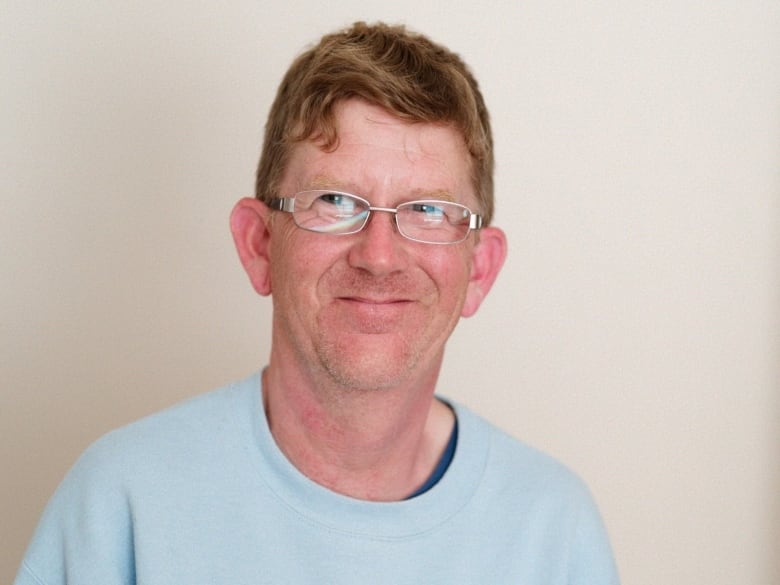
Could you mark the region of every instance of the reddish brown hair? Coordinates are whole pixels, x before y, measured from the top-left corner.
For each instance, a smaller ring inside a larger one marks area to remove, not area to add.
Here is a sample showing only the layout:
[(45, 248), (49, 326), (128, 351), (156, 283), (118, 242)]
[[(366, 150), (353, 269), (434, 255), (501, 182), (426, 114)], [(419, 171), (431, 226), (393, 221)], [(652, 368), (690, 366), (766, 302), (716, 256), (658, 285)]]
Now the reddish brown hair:
[(371, 25), (360, 22), (345, 30), (324, 36), (317, 45), (300, 55), (292, 64), (281, 83), (269, 114), (256, 182), (256, 197), (266, 202), (281, 195), (278, 189), (293, 146), (297, 142), (310, 139), (321, 141), (325, 149), (335, 149), (338, 143), (334, 106), (344, 100), (355, 97), (385, 109), (397, 117), (413, 122), (450, 124), (461, 132), (472, 159), (472, 173), (479, 209), (485, 223), (489, 223), (493, 214), (493, 145), (488, 113), (476, 80), (459, 56), (424, 36), (407, 31), (403, 26)]

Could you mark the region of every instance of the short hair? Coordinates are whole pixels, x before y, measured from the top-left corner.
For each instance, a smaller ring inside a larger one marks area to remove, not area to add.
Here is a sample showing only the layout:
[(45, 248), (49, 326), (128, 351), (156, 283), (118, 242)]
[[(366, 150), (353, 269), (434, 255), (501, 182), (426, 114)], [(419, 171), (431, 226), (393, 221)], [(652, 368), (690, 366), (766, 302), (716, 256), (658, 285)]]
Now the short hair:
[(335, 106), (346, 99), (359, 98), (409, 122), (450, 124), (461, 133), (472, 160), (472, 178), (483, 221), (487, 225), (493, 216), (493, 144), (488, 112), (475, 78), (459, 56), (422, 35), (410, 32), (403, 26), (357, 22), (347, 29), (324, 36), (317, 44), (300, 55), (292, 64), (283, 79), (269, 113), (256, 180), (256, 197), (267, 203), (279, 195), (278, 190), (293, 147), (298, 141), (319, 140), (327, 150), (338, 148), (338, 138), (335, 120)]

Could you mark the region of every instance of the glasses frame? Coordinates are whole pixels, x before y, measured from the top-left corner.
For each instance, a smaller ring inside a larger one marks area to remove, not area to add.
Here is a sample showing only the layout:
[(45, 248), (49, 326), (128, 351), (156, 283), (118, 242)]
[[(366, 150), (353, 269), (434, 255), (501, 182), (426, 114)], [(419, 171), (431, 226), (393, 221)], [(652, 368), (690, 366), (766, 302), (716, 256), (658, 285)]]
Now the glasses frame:
[[(364, 198), (349, 192), (324, 189), (301, 191), (290, 197), (273, 198), (269, 204), (269, 208), (292, 214), (296, 226), (307, 231), (333, 236), (344, 236), (358, 233), (366, 227), (373, 212), (384, 212), (393, 214), (396, 228), (399, 234), (406, 239), (424, 244), (447, 245), (460, 243), (466, 240), (472, 230), (480, 230), (483, 226), (482, 216), (473, 212), (467, 206), (450, 201), (431, 199), (424, 199), (405, 201), (395, 208), (372, 206), (369, 201)], [(295, 219), (294, 215), (296, 198), (302, 195), (312, 193), (342, 195), (352, 198), (365, 204), (367, 211), (365, 219), (357, 228), (344, 232), (335, 233), (308, 228), (300, 225)], [(398, 223), (398, 209), (413, 204), (443, 204), (455, 206), (468, 212), (469, 223), (467, 229), (462, 238), (454, 241), (446, 241), (442, 242), (418, 239), (405, 234)]]

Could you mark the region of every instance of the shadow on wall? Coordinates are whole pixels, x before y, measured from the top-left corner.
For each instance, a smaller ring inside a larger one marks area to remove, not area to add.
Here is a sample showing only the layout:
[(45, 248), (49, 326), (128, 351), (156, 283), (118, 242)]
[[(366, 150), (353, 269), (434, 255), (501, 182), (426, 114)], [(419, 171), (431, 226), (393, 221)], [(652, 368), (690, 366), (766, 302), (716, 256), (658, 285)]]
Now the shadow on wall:
[[(773, 544), (768, 547), (771, 560), (768, 569), (770, 583), (780, 583), (780, 285), (776, 289), (777, 298), (774, 305), (776, 312), (774, 320), (774, 338), (770, 343), (771, 355), (775, 356), (776, 363), (773, 375), (773, 381), (775, 404), (773, 411), (774, 415), (773, 426), (773, 435), (770, 436), (774, 450), (770, 452), (769, 468), (774, 471), (770, 474), (771, 484), (768, 488), (770, 523), (770, 530), (767, 536)], [(780, 284), (780, 271), (778, 271), (775, 281)], [(778, 261), (780, 261), (780, 254), (778, 256)], [(780, 266), (779, 262), (774, 266)]]
[[(776, 449), (769, 464), (774, 466), (774, 473), (772, 477), (772, 484), (769, 488), (771, 523), (771, 530), (768, 536), (774, 544), (774, 550), (770, 552), (773, 564), (770, 568), (770, 583), (780, 583), (780, 453), (780, 362), (778, 364), (775, 374), (775, 382), (774, 387), (779, 390), (775, 393), (776, 404), (774, 408), (775, 417), (774, 424), (775, 437), (773, 443)], [(780, 357), (780, 315), (777, 319), (777, 339), (775, 345), (775, 355)], [(780, 301), (776, 306), (780, 307)]]

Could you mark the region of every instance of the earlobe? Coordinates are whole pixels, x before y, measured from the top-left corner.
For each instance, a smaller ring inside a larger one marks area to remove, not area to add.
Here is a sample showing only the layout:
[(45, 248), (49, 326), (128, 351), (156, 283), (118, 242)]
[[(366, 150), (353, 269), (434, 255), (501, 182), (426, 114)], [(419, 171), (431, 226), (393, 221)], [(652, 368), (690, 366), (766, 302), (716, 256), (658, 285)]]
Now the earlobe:
[(255, 290), (261, 295), (266, 296), (270, 294), (272, 289), (271, 284), (269, 254), (270, 235), (268, 227), (268, 221), (270, 217), (270, 210), (265, 204), (256, 199), (247, 197), (238, 201), (231, 213), (230, 224), (232, 234), (240, 260)]
[(461, 313), (462, 317), (469, 317), (475, 314), (484, 299), (487, 295), (498, 275), (506, 257), (507, 249), (506, 237), (503, 231), (495, 227), (482, 228), (479, 234), (479, 242), (475, 245), (473, 252), (471, 274), (467, 289), (466, 298)]

